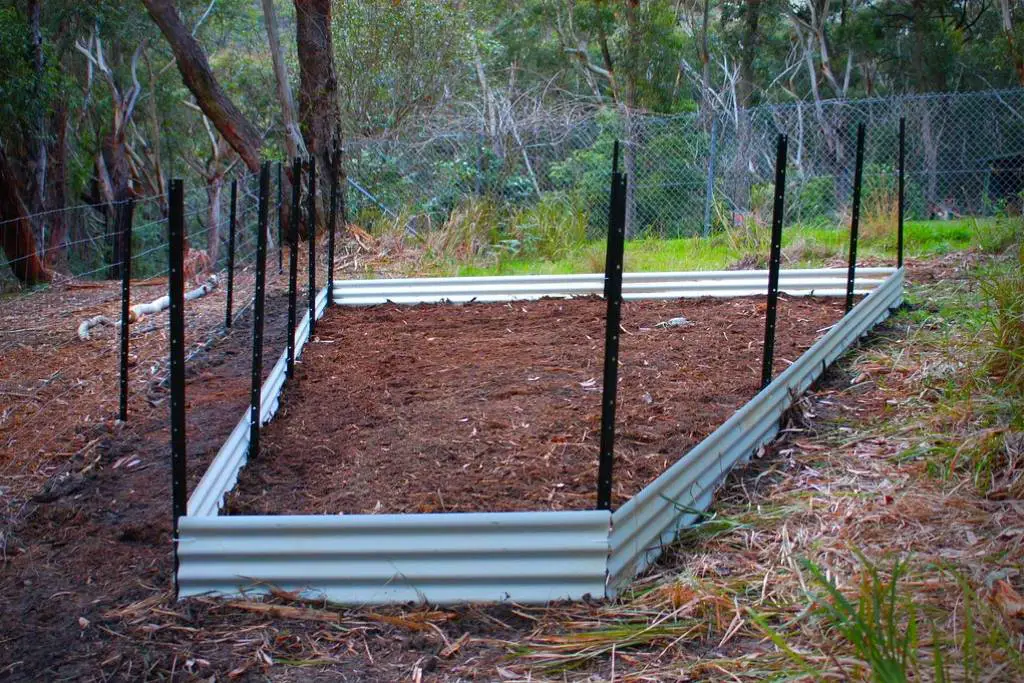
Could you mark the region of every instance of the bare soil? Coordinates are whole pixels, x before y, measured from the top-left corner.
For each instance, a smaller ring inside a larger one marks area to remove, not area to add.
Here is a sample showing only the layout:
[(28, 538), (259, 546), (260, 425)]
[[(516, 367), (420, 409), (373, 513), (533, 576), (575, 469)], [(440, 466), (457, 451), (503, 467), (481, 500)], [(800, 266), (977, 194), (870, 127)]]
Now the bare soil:
[[(284, 394), (281, 413), (264, 431), (262, 454), (244, 470), (228, 509), (235, 514), (262, 514), (549, 510), (593, 508), (599, 446), (605, 305), (599, 298), (497, 304), (381, 306), (368, 309), (334, 308), (318, 325), (316, 337)], [(623, 306), (613, 504), (623, 504), (758, 392), (764, 329), (764, 298), (626, 302)], [(843, 315), (841, 300), (785, 297), (779, 307), (775, 368), (780, 373)], [(679, 327), (665, 324), (679, 316), (689, 321)]]

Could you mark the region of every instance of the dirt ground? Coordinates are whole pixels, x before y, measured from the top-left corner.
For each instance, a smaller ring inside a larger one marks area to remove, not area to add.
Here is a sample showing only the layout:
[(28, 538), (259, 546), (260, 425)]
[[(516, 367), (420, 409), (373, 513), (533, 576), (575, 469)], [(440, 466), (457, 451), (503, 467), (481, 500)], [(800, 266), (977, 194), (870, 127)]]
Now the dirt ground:
[[(115, 424), (117, 334), (108, 330), (83, 343), (73, 336), (78, 320), (96, 314), (117, 315), (117, 285), (59, 290), (0, 301), (0, 670), (0, 680), (25, 681), (98, 680), (274, 680), (279, 681), (548, 680), (529, 659), (510, 659), (524, 641), (560, 646), (551, 634), (583, 625), (607, 608), (595, 603), (533, 610), (515, 606), (439, 610), (426, 606), (342, 610), (324, 605), (301, 604), (285, 594), (267, 602), (200, 600), (174, 601), (171, 591), (170, 475), (165, 378), (166, 316), (135, 332), (130, 420), (124, 425)], [(194, 479), (240, 417), (249, 397), (249, 337), (247, 316), (226, 336), (216, 331), (224, 301), (221, 289), (189, 310), (190, 352), (195, 352), (188, 386), (190, 475)], [(565, 374), (579, 400), (596, 400), (577, 383), (599, 377), (601, 336), (597, 336), (590, 373)], [(272, 294), (267, 326), (267, 349), (280, 348), (281, 298)], [(630, 335), (623, 334), (624, 388), (629, 374)], [(683, 641), (676, 647), (699, 654), (714, 647)], [(606, 655), (596, 667), (584, 667), (600, 679), (608, 677)], [(932, 277), (935, 269), (911, 263), (914, 278)], [(740, 655), (738, 640), (714, 652)], [(313, 343), (308, 358), (337, 345)], [(641, 322), (628, 317), (625, 328), (635, 335)], [(830, 391), (830, 401), (840, 404), (848, 395)], [(325, 341), (334, 314), (318, 332)], [(668, 643), (658, 641), (654, 653), (667, 651)], [(752, 388), (758, 363), (750, 360)], [(626, 448), (630, 432), (619, 427)], [(781, 350), (779, 363), (794, 356)], [(312, 382), (299, 380), (296, 393)], [(592, 474), (582, 480), (590, 492)], [(629, 664), (619, 656), (620, 671)], [(717, 354), (717, 344), (703, 351)]]
[[(318, 325), (316, 339), (304, 356), (295, 382), (286, 388), (280, 414), (264, 431), (262, 456), (244, 470), (228, 510), (237, 514), (486, 511), (593, 508), (599, 446), (605, 302), (591, 298), (496, 304), (397, 306), (332, 309)], [(616, 507), (629, 499), (754, 395), (760, 382), (765, 300), (756, 298), (627, 302), (623, 305), (613, 500)], [(843, 315), (840, 299), (786, 298), (780, 302), (775, 369), (780, 373)], [(673, 327), (666, 323), (682, 316), (689, 322)]]
[[(147, 317), (133, 326), (130, 342), (129, 414), (127, 423), (118, 423), (118, 331), (110, 326), (96, 328), (89, 340), (79, 340), (75, 329), (83, 319), (101, 314), (119, 319), (120, 291), (119, 283), (70, 283), (6, 298), (0, 305), (0, 553), (0, 648), (5, 654), (0, 676), (26, 680), (72, 680), (96, 674), (97, 662), (81, 663), (95, 653), (96, 639), (79, 634), (69, 640), (63, 625), (72, 614), (91, 622), (104, 610), (166, 589), (170, 581), (169, 507), (170, 501), (168, 346), (167, 313)], [(223, 329), (226, 294), (223, 286), (186, 306), (188, 475), (193, 487), (248, 404), (251, 378), (251, 273), (242, 272), (235, 283), (236, 318), (232, 330)], [(276, 360), (286, 340), (285, 279), (272, 272), (266, 301), (264, 375)], [(135, 283), (133, 301), (148, 301), (166, 293), (166, 280)]]

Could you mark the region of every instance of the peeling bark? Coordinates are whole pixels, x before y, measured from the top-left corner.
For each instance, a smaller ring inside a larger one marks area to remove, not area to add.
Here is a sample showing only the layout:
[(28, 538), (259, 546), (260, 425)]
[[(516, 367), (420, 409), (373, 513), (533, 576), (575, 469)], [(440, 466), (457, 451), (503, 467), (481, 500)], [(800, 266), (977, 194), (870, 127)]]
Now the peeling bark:
[[(64, 101), (57, 104), (51, 123), (54, 137), (48, 157), (50, 162), (51, 192), (51, 202), (53, 207), (66, 207), (68, 203), (67, 168), (67, 152), (68, 110)], [(64, 258), (66, 249), (65, 245), (69, 228), (66, 212), (58, 211), (50, 216), (50, 230), (47, 236), (45, 259), (47, 266), (53, 267)]]
[[(333, 168), (331, 156), (333, 151), (340, 148), (341, 142), (340, 124), (341, 118), (331, 30), (331, 0), (295, 0), (297, 41), (300, 77), (299, 111), (300, 125), (309, 154), (316, 158), (318, 171), (325, 179), (321, 187), (331, 187)], [(327, 210), (320, 210), (318, 215), (327, 216)]]

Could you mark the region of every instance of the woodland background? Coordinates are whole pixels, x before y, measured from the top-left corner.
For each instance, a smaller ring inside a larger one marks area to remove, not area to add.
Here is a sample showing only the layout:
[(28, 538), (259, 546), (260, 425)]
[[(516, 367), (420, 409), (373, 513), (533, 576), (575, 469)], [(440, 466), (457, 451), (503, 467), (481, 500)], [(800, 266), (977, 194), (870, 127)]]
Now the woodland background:
[[(1019, 176), (1024, 146), (1019, 87), (1024, 83), (1023, 4), (1015, 1), (794, 0), (456, 1), (211, 0), (71, 3), (5, 0), (0, 7), (0, 220), (8, 283), (29, 285), (68, 273), (115, 277), (121, 220), (135, 220), (134, 250), (163, 263), (166, 180), (185, 177), (195, 226), (190, 246), (213, 266), (222, 258), (225, 188), (232, 177), (242, 178), (244, 195), (262, 159), (289, 162), (312, 155), (323, 174), (348, 174), (350, 216), (364, 226), (387, 214), (409, 227), (443, 224), (468, 197), (488, 197), (502, 206), (569, 207), (589, 234), (600, 232), (612, 139), (625, 139), (624, 164), (630, 177), (630, 233), (667, 236), (692, 234), (756, 217), (764, 206), (775, 132), (798, 137), (789, 211), (795, 220), (835, 222), (847, 211), (855, 124), (870, 123), (866, 190), (883, 203), (892, 191), (897, 118), (908, 117), (909, 213), (918, 217), (1002, 210), (1021, 188), (999, 179), (1001, 163)], [(517, 250), (522, 240), (495, 217), (492, 239)], [(705, 194), (710, 173), (715, 194)]]

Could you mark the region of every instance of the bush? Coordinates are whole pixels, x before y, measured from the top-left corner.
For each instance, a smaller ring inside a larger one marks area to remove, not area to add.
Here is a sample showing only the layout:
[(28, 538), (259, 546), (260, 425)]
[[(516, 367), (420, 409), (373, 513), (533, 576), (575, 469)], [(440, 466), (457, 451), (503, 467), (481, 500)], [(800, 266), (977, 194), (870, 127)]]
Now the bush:
[(799, 185), (792, 211), (795, 215), (796, 221), (800, 223), (828, 221), (833, 220), (836, 208), (836, 188), (833, 176), (818, 176), (809, 178)]

